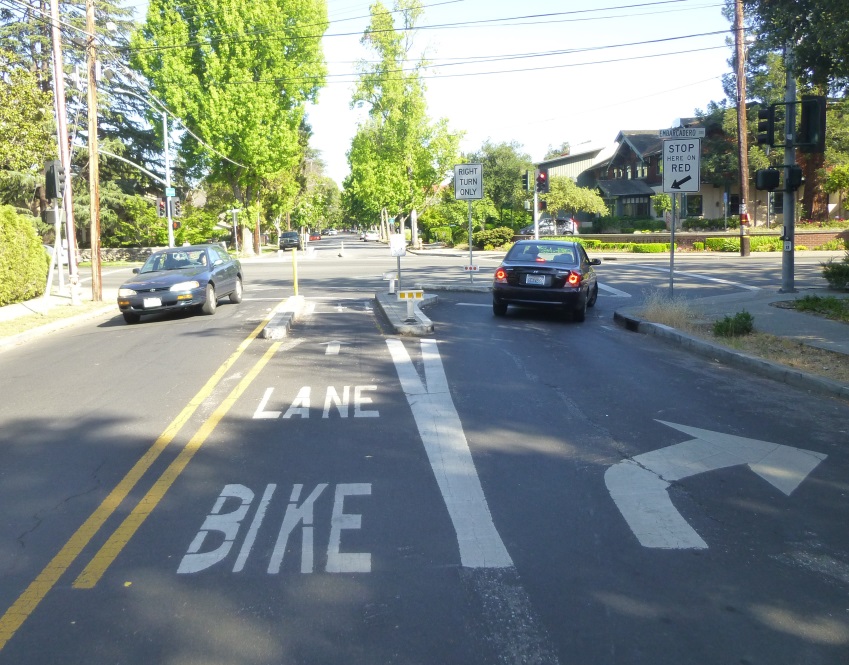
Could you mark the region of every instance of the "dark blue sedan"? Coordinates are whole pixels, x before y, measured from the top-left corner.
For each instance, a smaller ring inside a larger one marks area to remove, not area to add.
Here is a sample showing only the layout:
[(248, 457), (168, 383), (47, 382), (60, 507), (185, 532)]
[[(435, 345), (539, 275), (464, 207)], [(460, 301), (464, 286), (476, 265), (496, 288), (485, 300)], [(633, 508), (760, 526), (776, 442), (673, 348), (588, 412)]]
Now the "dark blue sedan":
[(149, 256), (142, 267), (133, 269), (134, 275), (119, 288), (117, 303), (126, 323), (137, 323), (142, 315), (172, 311), (197, 309), (206, 314), (215, 314), (218, 299), (228, 296), (231, 302), (238, 303), (242, 301), (242, 268), (239, 261), (230, 257), (226, 250), (218, 245), (206, 244), (171, 248), (155, 252)]
[(493, 300), (493, 311), (496, 316), (505, 316), (509, 305), (524, 307), (555, 307), (571, 313), (574, 320), (580, 322), (585, 320), (587, 308), (595, 305), (598, 295), (598, 284), (594, 267), (601, 264), (601, 259), (590, 259), (581, 244), (576, 242), (551, 240), (525, 240), (516, 242), (506, 255), (494, 275), (492, 288)]

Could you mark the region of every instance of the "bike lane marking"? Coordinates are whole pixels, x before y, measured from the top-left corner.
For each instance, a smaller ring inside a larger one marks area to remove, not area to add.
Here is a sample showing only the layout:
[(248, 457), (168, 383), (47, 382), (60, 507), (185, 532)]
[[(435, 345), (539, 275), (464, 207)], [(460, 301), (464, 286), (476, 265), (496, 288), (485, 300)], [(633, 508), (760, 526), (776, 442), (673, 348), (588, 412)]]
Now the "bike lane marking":
[(126, 498), (149, 469), (205, 400), (210, 396), (229, 370), (241, 356), (275, 314), (278, 308), (274, 308), (225, 361), (150, 447), (70, 538), (17, 599), (0, 617), (0, 651), (34, 611), (100, 529)]
[[(76, 579), (72, 586), (79, 589), (89, 589), (94, 587), (111, 564), (151, 513), (197, 452), (243, 393), (253, 382), (271, 358), (285, 342), (280, 341), (272, 344), (269, 348), (237, 385), (204, 422), (175, 459), (166, 469), (136, 506), (98, 551), (89, 563)], [(286, 350), (293, 348), (301, 341), (290, 339), (286, 345)]]
[(462, 565), (469, 568), (505, 568), (514, 566), (512, 560), (495, 527), (458, 414), (450, 395), (447, 380), (435, 340), (421, 339), (421, 350), (425, 374), (424, 381), (420, 378), (403, 343), (395, 338), (386, 342), (416, 423), (435, 477), (452, 521), (458, 541)]

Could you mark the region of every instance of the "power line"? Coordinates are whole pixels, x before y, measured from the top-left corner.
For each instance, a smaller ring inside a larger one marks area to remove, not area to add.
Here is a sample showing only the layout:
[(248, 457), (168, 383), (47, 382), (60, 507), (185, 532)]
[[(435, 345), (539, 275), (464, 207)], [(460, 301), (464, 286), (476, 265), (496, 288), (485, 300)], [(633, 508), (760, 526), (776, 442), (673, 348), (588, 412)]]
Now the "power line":
[[(464, 27), (470, 27), (497, 24), (501, 27), (530, 25), (533, 23), (521, 22), (533, 19), (545, 19), (545, 23), (551, 23), (555, 17), (570, 16), (589, 13), (681, 3), (689, 0), (658, 0), (654, 2), (591, 9), (515, 16), (491, 19), (485, 19), (399, 28), (394, 27), (383, 30), (370, 30), (340, 33), (299, 35), (279, 37), (278, 41), (290, 41), (331, 37), (345, 37), (392, 32), (431, 30)], [(281, 32), (284, 28), (261, 30), (247, 33), (243, 36), (223, 35), (179, 44), (149, 46), (126, 50), (133, 52), (158, 51), (211, 45), (222, 43), (234, 43), (239, 44), (264, 41), (264, 38), (254, 38), (249, 35), (267, 35)], [(315, 24), (300, 26), (304, 28), (326, 26), (330, 23), (323, 22)], [(591, 20), (606, 20), (613, 17), (602, 17)], [(565, 19), (558, 22), (564, 22), (569, 19)]]
[[(611, 63), (707, 51), (728, 47), (725, 44), (721, 45), (663, 53), (642, 55), (595, 61), (503, 70), (449, 74), (418, 74), (421, 79), (435, 79), (480, 76), (538, 71)], [(724, 34), (730, 31), (718, 31), (709, 33), (631, 43), (568, 50), (537, 54), (509, 56), (500, 58), (496, 57), (484, 62), (494, 62), (505, 60), (523, 59), (527, 57), (543, 57), (553, 55), (572, 54), (627, 46), (642, 45), (695, 37)], [(321, 78), (334, 79), (345, 78), (334, 83), (349, 83), (356, 82), (361, 73), (353, 72), (343, 74), (327, 75), (323, 77), (307, 76), (284, 78), (262, 79), (258, 81), (237, 81), (223, 82), (222, 85), (249, 85), (263, 83), (288, 83), (300, 81), (311, 81)], [(401, 74), (418, 70), (418, 66), (384, 71), (383, 74)], [(435, 69), (451, 66), (480, 64), (478, 61), (471, 60), (466, 62), (452, 63), (437, 66)]]

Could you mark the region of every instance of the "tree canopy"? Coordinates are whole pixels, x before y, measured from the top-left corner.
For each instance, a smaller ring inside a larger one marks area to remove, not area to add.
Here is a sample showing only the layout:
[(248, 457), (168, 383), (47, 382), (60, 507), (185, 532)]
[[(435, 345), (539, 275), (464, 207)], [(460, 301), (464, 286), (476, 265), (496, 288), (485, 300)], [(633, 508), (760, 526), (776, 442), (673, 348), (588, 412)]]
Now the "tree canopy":
[(304, 102), (315, 100), (326, 73), (320, 39), (327, 18), (324, 0), (151, 0), (145, 24), (133, 36), (131, 44), (132, 63), (151, 83), (153, 93), (160, 99), (215, 151), (210, 150), (188, 134), (180, 144), (180, 156), (192, 174), (228, 183), (237, 199), (248, 204), (260, 188), (282, 172), (292, 172), (303, 155), (298, 133), (304, 116)]
[(445, 120), (431, 121), (428, 116), (424, 85), (420, 73), (424, 64), (420, 59), (410, 68), (412, 31), (422, 11), (419, 0), (397, 0), (395, 10), (403, 24), (399, 30), (394, 27), (393, 15), (379, 1), (371, 6), (371, 23), (360, 41), (376, 53), (377, 59), (372, 63), (361, 62), (359, 79), (351, 104), (368, 108), (368, 117), (357, 129), (348, 154), (350, 173), (345, 182), (344, 202), (348, 215), (363, 222), (375, 222), (383, 208), (392, 216), (405, 216), (415, 209), (422, 210), (435, 196), (456, 158), (459, 136), (451, 132)]

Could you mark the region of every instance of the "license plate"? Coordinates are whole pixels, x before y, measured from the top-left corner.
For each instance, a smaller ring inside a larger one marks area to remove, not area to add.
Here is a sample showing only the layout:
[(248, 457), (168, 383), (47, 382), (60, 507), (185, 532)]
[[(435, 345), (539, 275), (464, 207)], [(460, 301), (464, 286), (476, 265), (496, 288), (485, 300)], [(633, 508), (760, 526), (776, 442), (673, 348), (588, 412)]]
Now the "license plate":
[(162, 302), (160, 298), (144, 298), (143, 303), (144, 308), (149, 308), (160, 307), (162, 306)]
[(531, 285), (545, 285), (545, 275), (526, 275), (526, 284)]

